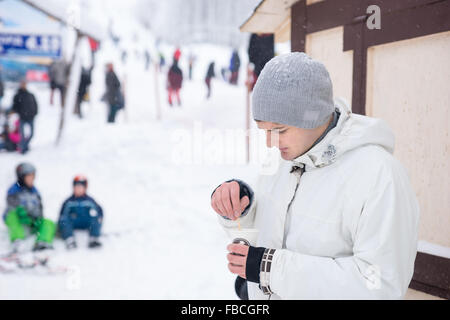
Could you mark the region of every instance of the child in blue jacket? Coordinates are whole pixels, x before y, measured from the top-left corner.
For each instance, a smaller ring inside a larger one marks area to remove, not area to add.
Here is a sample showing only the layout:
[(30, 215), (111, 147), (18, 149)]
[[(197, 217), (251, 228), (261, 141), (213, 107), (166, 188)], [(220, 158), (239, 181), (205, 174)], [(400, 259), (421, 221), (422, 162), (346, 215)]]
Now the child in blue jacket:
[(77, 247), (73, 232), (75, 229), (88, 231), (90, 236), (89, 239), (89, 248), (95, 248), (101, 246), (101, 242), (99, 240), (103, 216), (102, 208), (97, 204), (95, 200), (86, 194), (87, 186), (88, 182), (86, 177), (78, 174), (73, 181), (73, 195), (64, 202), (61, 210), (58, 224), (60, 233), (63, 239), (65, 240), (67, 249), (73, 249)]

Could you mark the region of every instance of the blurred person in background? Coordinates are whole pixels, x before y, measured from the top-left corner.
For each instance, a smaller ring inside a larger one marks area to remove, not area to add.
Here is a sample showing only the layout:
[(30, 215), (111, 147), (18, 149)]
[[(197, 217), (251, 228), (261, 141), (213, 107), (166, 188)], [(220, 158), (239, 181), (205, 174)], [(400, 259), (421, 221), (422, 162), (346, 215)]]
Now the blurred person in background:
[(189, 80), (192, 80), (193, 72), (193, 67), (196, 60), (196, 59), (195, 55), (191, 52), (189, 55), (188, 61), (189, 75)]
[(1, 109), (1, 105), (2, 99), (4, 95), (4, 84), (2, 78), (2, 69), (0, 66), (0, 111)]
[(79, 118), (82, 118), (82, 114), (81, 105), (83, 101), (86, 101), (86, 96), (88, 92), (88, 89), (91, 83), (91, 79), (92, 67), (88, 68), (82, 68), (82, 69), (79, 86), (77, 93), (77, 98), (75, 108), (75, 112), (73, 112), (79, 116)]
[(10, 121), (7, 119), (3, 125), (3, 130), (0, 135), (0, 150), (5, 150), (9, 152), (16, 151), (19, 149), (20, 139), (20, 122), (18, 117), (12, 120), (12, 125), (10, 125)]
[(123, 64), (126, 64), (128, 56), (128, 52), (125, 50), (123, 50), (121, 55), (121, 59)]
[(229, 69), (231, 74), (230, 77), (230, 81), (229, 79), (230, 84), (237, 85), (239, 74), (240, 64), (241, 64), (239, 55), (237, 51), (238, 50), (234, 50), (230, 61), (230, 65)]
[(215, 73), (214, 69), (215, 67), (215, 63), (213, 62), (212, 61), (209, 65), (208, 69), (206, 74), (205, 81), (207, 88), (207, 99), (209, 99), (211, 95), (211, 79), (215, 77)]
[(115, 72), (114, 73), (114, 68), (112, 63), (108, 63), (106, 66), (107, 71), (106, 72), (106, 80), (105, 78), (106, 86), (106, 90), (105, 97), (107, 104), (108, 102), (109, 109), (107, 123), (114, 123), (116, 118), (117, 113), (120, 109), (124, 108), (124, 99), (123, 95), (121, 91), (121, 84)]
[(174, 59), (174, 61), (168, 72), (168, 81), (167, 85), (168, 93), (168, 101), (170, 106), (174, 105), (173, 104), (173, 96), (175, 96), (177, 100), (179, 106), (181, 106), (180, 91), (182, 86), (183, 76), (182, 70), (179, 68), (177, 59)]
[(164, 67), (165, 65), (165, 57), (163, 53), (161, 52), (159, 52), (159, 69), (161, 72)]
[(254, 65), (254, 74), (253, 78), (255, 82), (250, 86), (252, 91), (260, 74), (266, 63), (270, 60), (275, 56), (274, 39), (274, 34), (252, 34), (250, 38), (249, 44), (248, 51), (249, 62)]
[(16, 171), (17, 181), (11, 186), (7, 192), (7, 207), (4, 213), (3, 218), (8, 230), (9, 235), (12, 246), (12, 252), (19, 252), (23, 249), (22, 244), (27, 235), (27, 230), (36, 235), (36, 241), (33, 250), (38, 251), (52, 248), (52, 244), (56, 229), (55, 223), (43, 217), (43, 207), (40, 193), (34, 185), (36, 170), (32, 164), (28, 163), (22, 163), (17, 166)]
[(144, 52), (145, 64), (145, 70), (148, 71), (150, 67), (152, 59), (151, 58), (150, 52), (146, 49)]
[(51, 91), (50, 98), (50, 104), (53, 105), (54, 99), (54, 93), (55, 89), (59, 90), (60, 96), (61, 106), (64, 106), (65, 96), (67, 88), (68, 79), (69, 73), (69, 65), (62, 59), (58, 59), (60, 60), (53, 61), (49, 68), (48, 75), (49, 73)]
[(66, 244), (67, 249), (71, 250), (77, 247), (73, 232), (75, 230), (84, 230), (89, 232), (89, 239), (88, 248), (96, 248), (101, 246), (101, 242), (99, 240), (103, 217), (103, 211), (102, 209), (93, 198), (87, 195), (88, 179), (83, 175), (77, 175), (73, 181), (73, 194), (64, 202), (60, 212), (60, 215), (58, 223), (59, 231)]
[[(20, 82), (20, 86), (16, 94), (13, 99), (13, 105), (11, 111), (19, 115), (20, 123), (20, 134), (21, 138), (20, 145), (20, 151), (23, 155), (29, 151), (29, 144), (34, 134), (34, 120), (38, 112), (38, 105), (36, 99), (34, 95), (28, 91), (27, 87), (27, 83), (24, 79)], [(26, 128), (28, 128), (29, 134), (26, 134)]]

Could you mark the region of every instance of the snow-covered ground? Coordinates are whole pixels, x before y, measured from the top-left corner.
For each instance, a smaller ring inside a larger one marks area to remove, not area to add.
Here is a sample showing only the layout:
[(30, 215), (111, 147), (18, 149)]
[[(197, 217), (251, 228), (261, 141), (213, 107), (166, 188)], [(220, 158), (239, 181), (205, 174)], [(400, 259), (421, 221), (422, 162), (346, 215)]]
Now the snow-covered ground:
[[(257, 173), (256, 165), (246, 165), (241, 162), (220, 164), (210, 162), (211, 137), (223, 134), (227, 129), (245, 129), (245, 87), (231, 86), (219, 80), (213, 81), (213, 94), (209, 101), (205, 100), (206, 90), (202, 77), (206, 70), (206, 62), (199, 64), (202, 68), (194, 81), (186, 81), (182, 93), (182, 107), (169, 107), (166, 102), (165, 75), (159, 74), (159, 90), (162, 108), (162, 121), (156, 121), (154, 72), (144, 70), (144, 62), (130, 56), (127, 66), (119, 68), (118, 75), (126, 75), (127, 109), (119, 114), (118, 123), (111, 125), (106, 124), (106, 105), (99, 100), (104, 90), (104, 62), (111, 60), (110, 49), (107, 44), (99, 54), (91, 89), (91, 103), (83, 105), (85, 118), (81, 121), (66, 110), (66, 126), (60, 146), (55, 145), (60, 106), (49, 104), (49, 89), (45, 86), (29, 85), (30, 90), (36, 94), (40, 108), (30, 153), (25, 156), (13, 153), (0, 153), (0, 196), (5, 198), (7, 189), (15, 180), (14, 168), (22, 161), (32, 162), (38, 169), (36, 184), (43, 197), (45, 216), (57, 221), (61, 204), (71, 194), (71, 182), (75, 174), (82, 173), (89, 177), (89, 192), (103, 207), (105, 213), (103, 247), (96, 251), (87, 249), (87, 237), (82, 233), (76, 234), (79, 246), (76, 251), (67, 252), (61, 239), (56, 239), (52, 263), (72, 267), (69, 274), (48, 276), (28, 274), (0, 275), (0, 299), (180, 299), (234, 299), (234, 276), (227, 271), (226, 246), (229, 240), (218, 224), (216, 215), (210, 207), (210, 194), (214, 187), (224, 180), (236, 177), (252, 181)], [(7, 252), (9, 243), (5, 226), (0, 222), (0, 253)], [(215, 52), (228, 59), (232, 51), (218, 47)], [(11, 89), (3, 101), (5, 105), (12, 95)], [(4, 210), (5, 204), (3, 199), (0, 203), (0, 212)], [(241, 78), (246, 75), (242, 67)]]

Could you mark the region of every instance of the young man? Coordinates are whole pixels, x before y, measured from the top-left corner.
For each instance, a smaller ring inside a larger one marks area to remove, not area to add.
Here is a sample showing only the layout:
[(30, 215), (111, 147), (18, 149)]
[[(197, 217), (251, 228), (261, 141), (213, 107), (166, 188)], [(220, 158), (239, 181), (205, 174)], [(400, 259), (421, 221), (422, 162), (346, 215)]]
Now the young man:
[(73, 232), (74, 229), (85, 230), (89, 231), (89, 248), (95, 248), (101, 246), (99, 239), (103, 216), (102, 208), (95, 202), (95, 200), (86, 194), (88, 182), (86, 177), (78, 174), (73, 181), (73, 195), (64, 202), (61, 210), (58, 224), (60, 233), (65, 242), (68, 249), (73, 249), (77, 247)]
[[(27, 90), (27, 84), (25, 80), (21, 81), (19, 89), (14, 97), (13, 102), (12, 112), (17, 113), (20, 119), (20, 131), (21, 137), (20, 150), (23, 155), (29, 150), (29, 144), (34, 134), (34, 119), (38, 112), (38, 107), (36, 99), (34, 95)], [(25, 133), (25, 127), (28, 126), (30, 130), (29, 137)]]
[(333, 101), (332, 84), (325, 66), (302, 53), (290, 53), (273, 58), (263, 69), (254, 88), (252, 109), (259, 128), (266, 131), (268, 147), (276, 147), (280, 150), (281, 158), (276, 174), (260, 176), (254, 192), (244, 181), (234, 180), (223, 183), (212, 194), (211, 205), (220, 216), (219, 220), (225, 228), (235, 228), (239, 217), (241, 226), (260, 229), (256, 248), (234, 243), (228, 246), (229, 270), (238, 276), (237, 292), (244, 298), (256, 299), (402, 299), (412, 278), (417, 246), (419, 207), (405, 169), (393, 156), (394, 136), (384, 121), (354, 114), (344, 105), (336, 107)]
[(26, 227), (33, 233), (37, 235), (36, 242), (33, 250), (37, 251), (52, 248), (52, 244), (56, 228), (55, 224), (51, 221), (43, 217), (43, 208), (40, 194), (34, 185), (35, 176), (36, 170), (33, 165), (26, 163), (22, 163), (16, 167), (17, 181), (8, 191), (7, 196), (7, 208), (3, 217), (8, 230), (13, 249), (13, 253), (19, 251), (21, 242), (26, 238)]

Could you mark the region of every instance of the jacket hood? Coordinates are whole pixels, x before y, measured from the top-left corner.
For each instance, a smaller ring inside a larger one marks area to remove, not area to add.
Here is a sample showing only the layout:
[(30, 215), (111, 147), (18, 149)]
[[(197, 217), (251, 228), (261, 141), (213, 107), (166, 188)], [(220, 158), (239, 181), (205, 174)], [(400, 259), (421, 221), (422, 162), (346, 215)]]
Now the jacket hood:
[(292, 161), (294, 165), (305, 164), (306, 166), (318, 168), (331, 164), (338, 158), (346, 153), (361, 147), (369, 145), (376, 145), (380, 146), (390, 153), (393, 153), (395, 140), (394, 135), (392, 131), (384, 120), (353, 114), (345, 101), (341, 99), (337, 99), (335, 103), (336, 108), (339, 110), (340, 114), (339, 120), (335, 128), (329, 131), (328, 133), (319, 143), (306, 153), (298, 157)]

